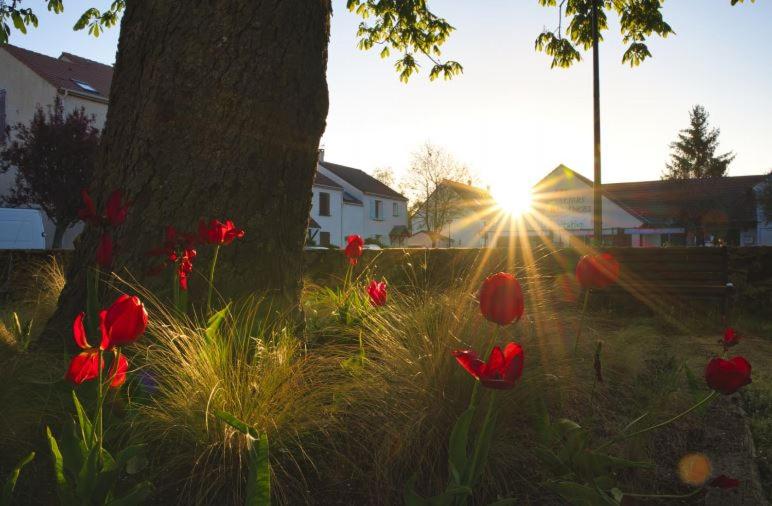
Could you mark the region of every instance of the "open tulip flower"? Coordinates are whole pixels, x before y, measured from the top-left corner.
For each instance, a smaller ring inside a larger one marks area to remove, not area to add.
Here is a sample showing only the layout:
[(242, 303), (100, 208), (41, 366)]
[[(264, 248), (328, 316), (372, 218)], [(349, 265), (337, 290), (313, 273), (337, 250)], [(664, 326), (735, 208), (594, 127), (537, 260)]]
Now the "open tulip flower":
[(620, 266), (616, 259), (609, 253), (600, 253), (602, 254), (585, 255), (581, 257), (576, 267), (576, 277), (581, 286), (587, 289), (593, 288), (598, 289), (604, 288), (616, 282), (619, 278)]
[(172, 264), (176, 265), (179, 287), (185, 292), (188, 288), (188, 277), (193, 269), (193, 260), (196, 256), (197, 252), (195, 248), (196, 236), (192, 234), (181, 233), (171, 226), (166, 226), (165, 239), (162, 247), (156, 248), (147, 253), (152, 256), (164, 256), (167, 258), (160, 264), (151, 269), (151, 273), (159, 273), (169, 265)]
[(66, 374), (67, 379), (78, 385), (86, 381), (90, 381), (98, 377), (100, 370), (104, 368), (104, 362), (100, 363), (100, 355), (99, 351), (107, 348), (108, 343), (104, 333), (99, 348), (94, 348), (88, 343), (84, 323), (85, 313), (80, 313), (75, 319), (73, 325), (73, 338), (78, 347), (84, 351), (72, 358)]
[(244, 229), (238, 229), (232, 221), (228, 219), (224, 224), (218, 220), (212, 219), (207, 226), (206, 221), (202, 219), (199, 223), (199, 238), (202, 243), (218, 245), (230, 245), (235, 239), (244, 237), (245, 233)]
[(508, 343), (503, 351), (498, 345), (493, 348), (487, 362), (480, 360), (474, 350), (456, 350), (452, 352), (457, 361), (468, 373), (481, 382), (483, 386), (494, 389), (512, 389), (522, 374), (524, 363), (524, 354), (521, 346), (515, 343)]
[(382, 306), (386, 304), (387, 296), (387, 286), (386, 282), (379, 282), (372, 280), (367, 288), (367, 292), (370, 298), (371, 303), (375, 306)]
[(487, 277), (481, 287), (478, 295), (481, 313), (488, 320), (503, 326), (521, 318), (524, 311), (524, 301), (521, 287), (515, 276), (505, 272), (501, 272)]
[(346, 237), (347, 244), (344, 250), (345, 254), (348, 258), (351, 265), (356, 265), (363, 252), (364, 242), (362, 238), (358, 235), (354, 234)]
[(83, 189), (81, 193), (84, 204), (84, 207), (78, 210), (79, 217), (84, 221), (97, 226), (103, 225), (118, 226), (125, 222), (128, 213), (129, 203), (123, 200), (123, 194), (121, 190), (114, 190), (108, 198), (104, 213), (98, 212), (94, 203), (87, 190)]
[(721, 358), (713, 358), (708, 364), (705, 371), (705, 378), (708, 386), (712, 389), (724, 395), (731, 395), (741, 388), (751, 383), (751, 365), (744, 357), (738, 356), (728, 360)]

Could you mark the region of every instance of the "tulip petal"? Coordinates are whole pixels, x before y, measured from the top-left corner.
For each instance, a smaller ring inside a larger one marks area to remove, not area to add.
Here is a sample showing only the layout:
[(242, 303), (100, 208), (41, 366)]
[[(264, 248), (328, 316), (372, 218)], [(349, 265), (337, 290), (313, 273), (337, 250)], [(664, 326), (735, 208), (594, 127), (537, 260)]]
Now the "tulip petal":
[[(98, 377), (99, 373), (99, 352), (92, 348), (91, 350), (82, 352), (72, 358), (71, 362), (65, 376), (69, 380), (77, 385), (82, 384), (83, 382), (92, 380)], [(103, 367), (104, 363), (103, 360), (101, 366)]]
[(76, 344), (82, 349), (86, 349), (90, 348), (87, 338), (86, 330), (84, 324), (85, 313), (81, 312), (75, 319), (73, 325), (73, 337)]
[(468, 350), (454, 350), (452, 353), (460, 365), (472, 376), (476, 379), (480, 379), (480, 374), (485, 365), (478, 357), (476, 353), (470, 349)]
[(116, 361), (114, 360), (109, 373), (110, 383), (110, 388), (118, 388), (123, 385), (126, 380), (126, 376), (128, 369), (128, 361), (124, 354), (119, 354)]

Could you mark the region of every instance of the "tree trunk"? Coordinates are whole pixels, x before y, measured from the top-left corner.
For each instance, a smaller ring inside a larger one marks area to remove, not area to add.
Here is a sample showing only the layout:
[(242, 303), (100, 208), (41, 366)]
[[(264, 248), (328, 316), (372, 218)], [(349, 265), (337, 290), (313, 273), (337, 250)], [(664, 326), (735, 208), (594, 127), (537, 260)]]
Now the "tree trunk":
[[(159, 0), (151, 2), (127, 2), (122, 24), (106, 125), (92, 187), (97, 204), (102, 206), (111, 189), (122, 188), (132, 203), (126, 222), (112, 233), (116, 247), (115, 273), (132, 276), (150, 288), (165, 288), (169, 276), (148, 277), (146, 273), (156, 260), (146, 253), (162, 243), (165, 225), (194, 232), (199, 218), (231, 219), (247, 232), (244, 238), (222, 248), (219, 255), (216, 286), (229, 299), (255, 292), (269, 296), (278, 310), (297, 306), (302, 282), (302, 251), (310, 208), (311, 188), (316, 167), (318, 143), (324, 130), (328, 106), (326, 71), (331, 6), (329, 0), (285, 0), (281, 2), (258, 0), (233, 0), (226, 2)], [(78, 243), (75, 257), (67, 272), (67, 282), (48, 330), (63, 329), (84, 306), (87, 269), (93, 265), (99, 232), (88, 226)], [(213, 247), (201, 246), (191, 278), (191, 300), (201, 300)]]
[(68, 227), (59, 223), (55, 223), (54, 236), (52, 242), (52, 249), (61, 249), (62, 245), (63, 237)]

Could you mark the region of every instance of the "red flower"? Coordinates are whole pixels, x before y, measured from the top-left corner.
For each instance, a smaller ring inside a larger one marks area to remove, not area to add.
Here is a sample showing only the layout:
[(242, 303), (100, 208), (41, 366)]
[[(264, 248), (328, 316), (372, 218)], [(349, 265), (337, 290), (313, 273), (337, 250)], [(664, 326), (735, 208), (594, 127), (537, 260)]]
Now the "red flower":
[(707, 486), (714, 487), (724, 489), (733, 489), (739, 487), (740, 481), (722, 474), (718, 476), (709, 482)]
[(112, 365), (108, 374), (108, 378), (110, 378), (110, 387), (115, 388), (122, 386), (126, 379), (126, 374), (128, 370), (128, 361), (124, 355), (120, 354), (116, 360), (114, 360)]
[(386, 304), (387, 296), (387, 286), (386, 282), (377, 282), (373, 279), (368, 286), (366, 290), (369, 295), (371, 303), (375, 306), (382, 306)]
[(482, 315), (488, 320), (501, 325), (507, 325), (513, 321), (521, 318), (524, 311), (524, 301), (521, 287), (514, 275), (501, 272), (487, 277), (481, 286), (478, 296)]
[(113, 226), (117, 226), (125, 222), (129, 206), (128, 202), (123, 202), (122, 193), (120, 190), (114, 190), (109, 197), (106, 206), (106, 219), (109, 224)]
[(349, 259), (350, 265), (356, 265), (363, 252), (364, 240), (358, 235), (354, 234), (346, 237), (347, 244), (344, 250), (345, 254)]
[(147, 313), (143, 305), (137, 297), (123, 294), (107, 310), (102, 312), (103, 326), (103, 332), (107, 337), (108, 347), (120, 346), (132, 343), (145, 331), (147, 325), (148, 317)]
[(192, 260), (196, 257), (197, 253), (194, 247), (196, 240), (195, 235), (184, 233), (178, 233), (175, 228), (171, 226), (166, 226), (164, 245), (147, 253), (154, 256), (166, 256), (167, 260), (150, 271), (155, 274), (159, 273), (169, 265), (168, 261), (178, 265), (176, 266), (180, 286), (182, 290), (187, 290), (188, 286), (187, 278), (193, 268)]
[(87, 189), (83, 188), (81, 192), (83, 203), (84, 201), (84, 207), (78, 210), (78, 216), (84, 221), (97, 226), (100, 222), (100, 218), (96, 210), (95, 204), (89, 194)]
[(456, 350), (452, 352), (459, 364), (471, 375), (486, 387), (496, 389), (510, 389), (514, 387), (516, 381), (521, 377), (524, 364), (524, 354), (520, 345), (513, 343), (508, 343), (503, 352), (499, 346), (494, 347), (486, 363), (482, 362), (473, 350)]
[(581, 257), (576, 267), (576, 277), (579, 283), (586, 289), (593, 288), (599, 289), (610, 285), (616, 282), (619, 276), (620, 266), (614, 257), (609, 253), (601, 253), (603, 254), (587, 255)]
[(113, 255), (114, 245), (111, 237), (108, 232), (104, 232), (101, 237), (96, 252), (96, 261), (98, 265), (104, 269), (110, 269), (113, 259)]
[[(90, 381), (98, 377), (99, 373), (99, 351), (92, 348), (78, 354), (72, 358), (65, 377), (76, 385), (79, 385), (86, 381)], [(101, 366), (104, 367), (104, 361), (102, 361)]]
[(724, 347), (725, 351), (734, 346), (740, 343), (741, 336), (732, 328), (728, 326), (725, 330), (723, 338), (720, 342)]
[(223, 223), (216, 219), (212, 219), (207, 227), (206, 221), (202, 219), (199, 223), (199, 238), (202, 243), (206, 243), (220, 245), (227, 245), (237, 238), (242, 238), (245, 234), (244, 230), (236, 228), (233, 222), (230, 219)]
[(186, 292), (188, 288), (188, 276), (192, 271), (193, 267), (192, 260), (197, 255), (196, 250), (192, 249), (185, 249), (179, 258), (178, 271), (178, 276), (180, 288)]
[(751, 383), (751, 365), (744, 357), (738, 356), (727, 360), (720, 358), (714, 358), (708, 364), (705, 371), (705, 378), (708, 386), (712, 389), (726, 395), (732, 394), (742, 387)]

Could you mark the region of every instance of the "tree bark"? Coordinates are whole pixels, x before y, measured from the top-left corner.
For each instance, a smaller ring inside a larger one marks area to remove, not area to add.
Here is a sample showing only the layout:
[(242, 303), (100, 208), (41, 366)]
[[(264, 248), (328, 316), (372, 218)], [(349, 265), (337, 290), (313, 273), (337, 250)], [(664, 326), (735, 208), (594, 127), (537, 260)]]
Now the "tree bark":
[[(194, 231), (200, 218), (231, 219), (247, 232), (244, 238), (222, 248), (218, 262), (216, 288), (232, 299), (254, 292), (270, 296), (276, 310), (297, 306), (302, 282), (302, 256), (319, 141), (324, 130), (328, 106), (326, 71), (331, 6), (329, 0), (233, 0), (226, 2), (159, 0), (151, 2), (127, 2), (122, 24), (106, 124), (92, 186), (95, 199), (101, 207), (112, 188), (122, 188), (132, 203), (126, 222), (112, 233), (116, 246), (114, 271), (157, 289), (165, 287), (168, 276), (149, 277), (146, 273), (156, 260), (146, 253), (162, 243), (165, 225), (184, 230)], [(88, 226), (78, 243), (56, 314), (49, 324), (49, 330), (64, 329), (85, 304), (86, 270), (93, 267), (99, 232)], [(206, 291), (206, 273), (213, 247), (201, 246), (191, 278), (191, 301)]]
[(52, 249), (61, 249), (63, 237), (65, 232), (68, 227), (66, 225), (62, 225), (56, 222), (55, 225), (54, 236), (52, 242)]

